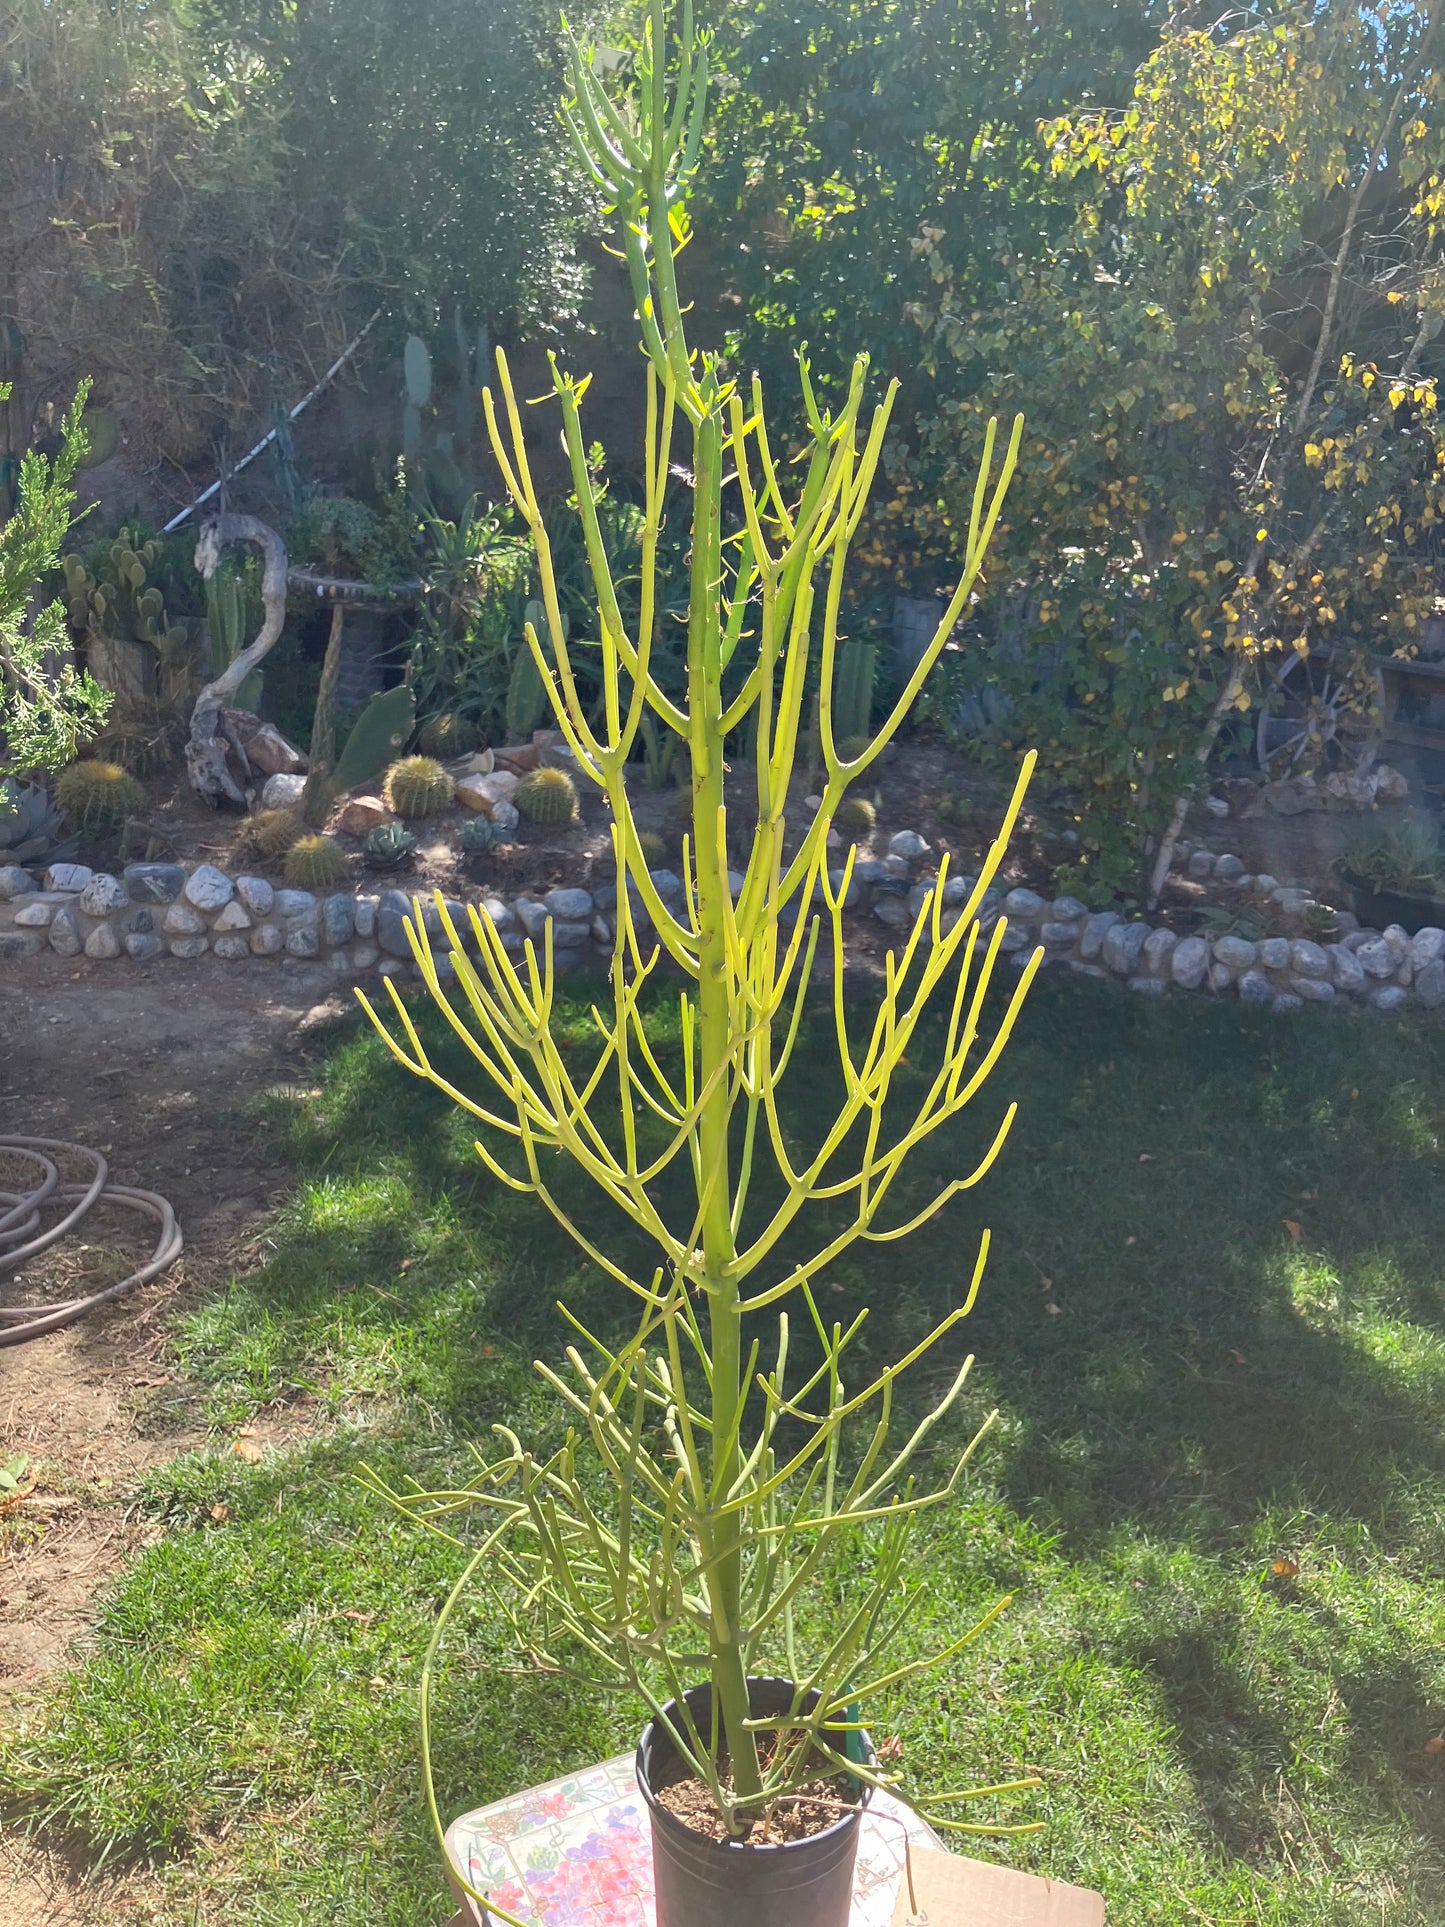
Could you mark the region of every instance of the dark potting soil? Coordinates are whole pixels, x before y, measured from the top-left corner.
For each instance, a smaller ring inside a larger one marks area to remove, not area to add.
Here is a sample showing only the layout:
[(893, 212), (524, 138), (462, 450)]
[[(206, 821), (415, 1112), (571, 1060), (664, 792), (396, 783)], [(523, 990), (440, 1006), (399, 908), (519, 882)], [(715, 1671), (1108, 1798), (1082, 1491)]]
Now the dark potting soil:
[[(856, 1791), (847, 1774), (834, 1772), (806, 1782), (791, 1794), (774, 1801), (760, 1820), (755, 1820), (743, 1837), (749, 1845), (780, 1845), (821, 1833), (845, 1817), (844, 1810), (858, 1806)], [(706, 1786), (688, 1771), (684, 1763), (674, 1757), (663, 1768), (655, 1790), (658, 1801), (687, 1828), (710, 1840), (723, 1841), (729, 1834)]]

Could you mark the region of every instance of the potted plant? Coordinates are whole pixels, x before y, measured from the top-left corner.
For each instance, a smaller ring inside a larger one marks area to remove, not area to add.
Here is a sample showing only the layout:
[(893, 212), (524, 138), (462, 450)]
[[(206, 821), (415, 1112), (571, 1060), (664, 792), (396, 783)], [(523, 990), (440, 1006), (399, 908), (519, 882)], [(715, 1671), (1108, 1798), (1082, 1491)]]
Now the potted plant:
[(1442, 876), (1445, 870), (1437, 832), (1421, 823), (1407, 821), (1373, 843), (1357, 848), (1338, 863), (1339, 874), (1351, 889), (1353, 910), (1363, 926), (1379, 929), (1396, 922), (1412, 934), (1424, 927), (1445, 924), (1445, 898), (1442, 894)]
[[(1004, 853), (1034, 759), (1026, 759), (1001, 831), (966, 902), (945, 906), (946, 863), (888, 972), (879, 1010), (855, 1028), (842, 1001), (842, 908), (854, 857), (830, 873), (829, 830), (840, 804), (893, 740), (972, 594), (1016, 459), (1021, 420), (1000, 459), (990, 431), (955, 590), (882, 727), (844, 757), (834, 732), (844, 562), (879, 460), (892, 392), (864, 424), (862, 356), (837, 409), (825, 409), (800, 358), (808, 443), (788, 470), (768, 437), (757, 383), (737, 385), (714, 355), (689, 349), (674, 267), (688, 236), (685, 190), (703, 133), (705, 54), (685, 13), (669, 86), (662, 0), (652, 0), (633, 101), (615, 104), (575, 48), (566, 121), (583, 163), (616, 207), (648, 358), (641, 602), (635, 628), (623, 620), (601, 532), (579, 411), (586, 385), (552, 368), (597, 603), (603, 700), (595, 723), (574, 674), (548, 535), (505, 357), (497, 355), (500, 397), (484, 396), (495, 455), (536, 550), (545, 622), (526, 633), (560, 730), (608, 795), (618, 876), (615, 944), (597, 1062), (585, 1073), (550, 1021), (555, 986), (550, 938), (515, 961), (479, 912), (460, 930), (437, 899), (458, 988), (444, 988), (417, 905), (411, 940), (428, 992), (477, 1063), (478, 1093), (445, 1081), (393, 984), (387, 1022), (361, 997), (403, 1065), (447, 1091), (485, 1126), (478, 1153), (499, 1181), (537, 1196), (637, 1305), (636, 1330), (615, 1348), (575, 1322), (564, 1366), (538, 1365), (576, 1426), (557, 1450), (539, 1455), (503, 1426), (495, 1456), (459, 1491), (380, 1490), (417, 1520), (475, 1548), (437, 1623), (422, 1682), (425, 1735), (433, 1661), (447, 1620), (473, 1580), (494, 1583), (520, 1654), (591, 1686), (631, 1691), (651, 1712), (638, 1751), (638, 1782), (652, 1818), (659, 1927), (843, 1927), (861, 1808), (873, 1788), (901, 1782), (869, 1749), (865, 1723), (879, 1695), (957, 1654), (1001, 1608), (941, 1653), (900, 1660), (914, 1527), (949, 1498), (988, 1421), (934, 1484), (914, 1482), (911, 1464), (957, 1403), (973, 1359), (950, 1357), (944, 1394), (900, 1439), (889, 1436), (899, 1374), (952, 1337), (974, 1302), (988, 1245), (984, 1233), (967, 1298), (903, 1358), (845, 1387), (864, 1314), (829, 1325), (818, 1298), (819, 1277), (850, 1246), (896, 1240), (982, 1177), (1005, 1142), (1012, 1106), (982, 1160), (915, 1211), (894, 1207), (895, 1181), (913, 1149), (958, 1116), (995, 1067), (1038, 962), (1030, 958), (991, 1028), (983, 997), (1001, 951), (1002, 920), (985, 939), (975, 917)], [(685, 746), (692, 778), (683, 906), (658, 892), (629, 803), (625, 772), (647, 719)], [(842, 1098), (805, 1149), (788, 1133), (778, 1103), (820, 943), (831, 945)], [(671, 696), (652, 668), (663, 495), (680, 465), (692, 479), (686, 694)], [(551, 1172), (565, 1152), (656, 1245), (656, 1269), (635, 1275), (554, 1194)], [(724, 751), (745, 729), (756, 734), (756, 822), (740, 874), (730, 874)], [(681, 1069), (671, 1069), (650, 1042), (640, 1000), (664, 960), (681, 979)], [(794, 1609), (846, 1559), (857, 1583), (823, 1650), (807, 1651)], [(949, 1008), (942, 1058), (924, 1085), (899, 1090), (899, 1071), (935, 995)], [(789, 838), (790, 783), (815, 713), (821, 803)], [(919, 1799), (934, 1824), (982, 1833), (1020, 1828), (959, 1818), (957, 1802), (1035, 1781)], [(803, 1253), (796, 1234), (814, 1206), (828, 1222)], [(670, 1177), (686, 1199), (674, 1214), (660, 1202)], [(498, 1921), (515, 1916), (468, 1887)]]

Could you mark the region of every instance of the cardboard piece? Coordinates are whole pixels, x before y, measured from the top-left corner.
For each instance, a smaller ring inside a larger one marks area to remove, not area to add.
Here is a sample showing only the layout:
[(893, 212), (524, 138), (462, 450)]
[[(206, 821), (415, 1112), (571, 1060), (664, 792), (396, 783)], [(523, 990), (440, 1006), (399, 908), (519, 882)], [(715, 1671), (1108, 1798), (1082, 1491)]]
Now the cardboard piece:
[(919, 1912), (911, 1911), (907, 1878), (901, 1883), (892, 1927), (1103, 1927), (1106, 1906), (1099, 1893), (949, 1853), (916, 1847), (911, 1852), (912, 1879)]

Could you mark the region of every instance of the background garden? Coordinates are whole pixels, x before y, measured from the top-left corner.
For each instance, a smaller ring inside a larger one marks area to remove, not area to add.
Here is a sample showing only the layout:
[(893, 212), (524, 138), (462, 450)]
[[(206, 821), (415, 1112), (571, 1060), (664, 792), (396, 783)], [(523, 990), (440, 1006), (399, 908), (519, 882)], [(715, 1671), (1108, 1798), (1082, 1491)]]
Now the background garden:
[[(924, 894), (938, 858), (972, 876), (1027, 748), (1040, 766), (1001, 879), (1020, 933), (1093, 912), (1162, 919), (1161, 966), (1102, 961), (1085, 976), (1139, 970), (1158, 1001), (1053, 972), (1037, 988), (1000, 1073), (1021, 1108), (1012, 1145), (986, 1184), (887, 1255), (822, 1274), (843, 1321), (872, 1304), (864, 1361), (904, 1352), (964, 1297), (980, 1225), (996, 1254), (966, 1333), (981, 1365), (936, 1449), (941, 1462), (995, 1404), (1003, 1413), (961, 1497), (914, 1546), (925, 1606), (901, 1655), (948, 1645), (1005, 1591), (1010, 1612), (924, 1689), (894, 1696), (877, 1721), (911, 1778), (967, 1782), (1037, 1775), (1039, 1834), (995, 1843), (1000, 1856), (1107, 1892), (1112, 1920), (1416, 1925), (1438, 1917), (1444, 1846), (1440, 1241), (1445, 448), (1436, 402), (1445, 291), (1445, 7), (1384, 5), (1224, 10), (889, 0), (700, 8), (716, 77), (682, 252), (693, 342), (767, 395), (776, 454), (796, 463), (811, 432), (796, 364), (841, 409), (853, 355), (899, 385), (842, 607), (834, 712), (803, 696), (792, 843), (904, 687), (960, 571), (988, 423), (1025, 417), (1017, 469), (978, 593), (961, 615), (902, 735), (837, 812), (832, 841), (876, 893), (849, 939), (847, 998), (871, 1007), (909, 888)], [(566, 638), (579, 710), (602, 728), (608, 652), (578, 509), (595, 508), (623, 622), (649, 608), (657, 689), (680, 701), (686, 688), (695, 475), (676, 463), (655, 489), (643, 466), (634, 293), (580, 187), (555, 108), (567, 42), (559, 22), (510, 0), (20, 0), (0, 32), (0, 863), (247, 869), (297, 894), (381, 875), (458, 899), (587, 894), (577, 944), (609, 949), (625, 879), (524, 631)], [(622, 1316), (608, 1281), (529, 1202), (504, 1195), (477, 1162), (463, 1120), (338, 1014), (330, 983), (279, 1086), (253, 1066), (223, 1101), (227, 1129), (265, 1144), (266, 1205), (243, 1252), (203, 1241), (182, 1293), (137, 1315), (163, 1399), (131, 1370), (125, 1424), (148, 1443), (140, 1476), (110, 1483), (33, 1449), (0, 1461), (0, 1553), (21, 1579), (54, 1530), (45, 1493), (114, 1529), (95, 1608), (66, 1670), (52, 1668), (0, 1727), (0, 1797), (15, 1840), (68, 1867), (66, 1912), (35, 1919), (261, 1923), (448, 1917), (420, 1802), (411, 1688), (457, 1560), (386, 1511), (356, 1476), (445, 1487), (496, 1422), (556, 1438), (532, 1367), (556, 1342), (555, 1299), (618, 1343)], [(630, 1706), (609, 1709), (530, 1668), (480, 1601), (464, 1607), (437, 1708), (439, 1795), (447, 1814), (631, 1744)], [(661, 879), (686, 868), (694, 779), (687, 749), (650, 718), (627, 775), (641, 862)], [(556, 571), (556, 607), (523, 516), (508, 501), (478, 395), (508, 355)], [(50, 905), (22, 941), (6, 926), (21, 1084), (47, 1082), (36, 1013), (70, 956)], [(998, 1116), (944, 1131), (910, 1164), (903, 1216), (972, 1165)], [(205, 577), (192, 557), (215, 511), (257, 519), (283, 551), (281, 587), (239, 546)], [(784, 1132), (838, 1083), (822, 1011), (804, 1018)], [(571, 23), (624, 84), (641, 46), (639, 9), (587, 6)], [(586, 459), (564, 460), (548, 358), (591, 371), (581, 413)], [(767, 813), (746, 803), (756, 719), (728, 736), (728, 808), (744, 843)], [(569, 1063), (597, 1049), (586, 973), (569, 980), (554, 1023)], [(646, 1021), (661, 1062), (684, 1050), (674, 995), (655, 993)], [(204, 960), (260, 1000), (249, 938)], [(224, 690), (210, 766), (197, 758), (198, 697)], [(133, 979), (81, 1020), (106, 1044)], [(177, 1176), (180, 1145), (145, 1137), (150, 1178)], [(810, 1597), (821, 1628), (851, 1576), (840, 1564)], [(264, 624), (279, 637), (242, 683), (240, 656)], [(61, 1113), (105, 1115), (106, 1092), (66, 1093)], [(1273, 1010), (1163, 997), (1166, 981)], [(179, 1095), (214, 1109), (224, 1064)], [(899, 1071), (922, 1089), (932, 1032)]]

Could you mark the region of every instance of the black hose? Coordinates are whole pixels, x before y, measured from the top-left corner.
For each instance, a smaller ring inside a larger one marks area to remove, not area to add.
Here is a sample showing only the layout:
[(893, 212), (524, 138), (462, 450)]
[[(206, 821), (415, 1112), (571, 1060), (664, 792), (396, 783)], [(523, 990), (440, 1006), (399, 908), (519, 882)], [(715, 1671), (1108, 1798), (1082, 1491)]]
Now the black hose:
[[(158, 1194), (109, 1182), (107, 1162), (100, 1154), (76, 1143), (39, 1137), (0, 1135), (0, 1151), (39, 1167), (40, 1179), (30, 1191), (0, 1191), (0, 1276), (16, 1271), (24, 1262), (44, 1252), (77, 1227), (97, 1202), (114, 1203), (150, 1215), (161, 1227), (152, 1259), (124, 1279), (89, 1296), (46, 1307), (0, 1307), (0, 1348), (20, 1344), (66, 1326), (154, 1278), (175, 1262), (183, 1248), (182, 1235), (170, 1203)], [(47, 1153), (53, 1152), (90, 1160), (95, 1168), (87, 1183), (61, 1183), (59, 1166)], [(42, 1207), (54, 1203), (73, 1207), (53, 1226), (41, 1230)]]

